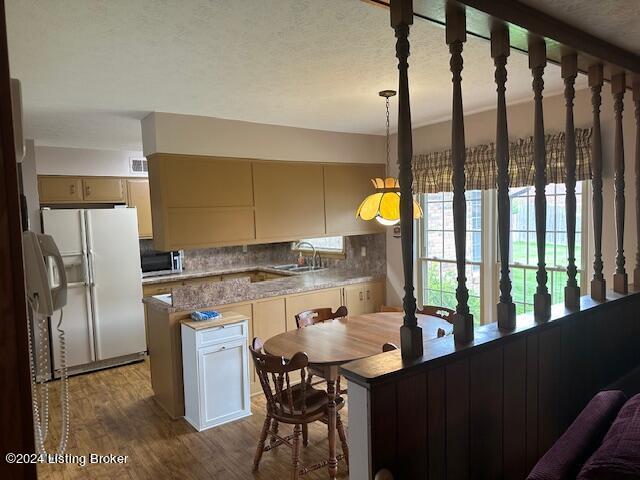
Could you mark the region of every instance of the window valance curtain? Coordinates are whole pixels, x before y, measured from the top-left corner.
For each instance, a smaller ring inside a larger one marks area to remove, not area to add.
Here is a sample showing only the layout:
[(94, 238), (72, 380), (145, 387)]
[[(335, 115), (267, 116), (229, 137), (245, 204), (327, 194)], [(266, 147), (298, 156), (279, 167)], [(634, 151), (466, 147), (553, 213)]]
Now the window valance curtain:
[[(452, 191), (452, 174), (453, 168), (450, 150), (414, 155), (412, 165), (414, 178), (413, 193), (435, 193)], [(497, 170), (495, 156), (495, 143), (467, 147), (465, 168), (466, 190), (478, 190), (497, 188)], [(534, 182), (533, 137), (518, 139), (510, 143), (510, 158), (509, 167), (510, 185), (514, 187), (531, 186)], [(564, 162), (565, 132), (545, 135), (547, 171), (547, 183), (564, 183), (565, 179)], [(591, 179), (591, 139), (592, 129), (576, 129), (576, 177), (578, 181)]]

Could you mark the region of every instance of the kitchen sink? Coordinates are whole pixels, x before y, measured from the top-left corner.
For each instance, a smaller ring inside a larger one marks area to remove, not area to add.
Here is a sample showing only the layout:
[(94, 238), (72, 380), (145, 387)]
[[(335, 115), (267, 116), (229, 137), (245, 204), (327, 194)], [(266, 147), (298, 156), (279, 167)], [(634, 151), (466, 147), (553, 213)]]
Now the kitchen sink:
[(280, 265), (271, 267), (277, 270), (280, 270), (295, 273), (302, 273), (314, 271), (324, 270), (326, 267), (318, 267), (314, 268), (311, 266), (299, 266), (296, 264), (287, 264), (285, 265)]

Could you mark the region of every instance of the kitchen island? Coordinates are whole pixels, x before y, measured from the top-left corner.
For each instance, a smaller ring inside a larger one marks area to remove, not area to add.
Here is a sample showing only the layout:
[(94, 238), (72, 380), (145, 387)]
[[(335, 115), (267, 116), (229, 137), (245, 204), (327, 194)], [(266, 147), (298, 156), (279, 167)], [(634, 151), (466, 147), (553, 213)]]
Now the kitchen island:
[[(147, 314), (148, 339), (152, 384), (156, 400), (171, 417), (178, 418), (184, 416), (184, 403), (180, 325), (194, 310), (215, 310), (223, 313), (232, 311), (249, 317), (249, 341), (257, 336), (265, 340), (280, 333), (296, 328), (295, 314), (310, 308), (347, 306), (351, 315), (378, 311), (385, 299), (385, 275), (378, 273), (329, 268), (313, 272), (286, 275), (262, 281), (252, 281), (251, 276), (243, 275), (225, 280), (175, 286), (170, 294), (159, 298), (152, 296), (143, 298)], [(261, 390), (252, 368), (249, 376), (250, 390), (253, 395)], [(221, 271), (197, 272), (198, 278), (221, 275)], [(266, 267), (242, 268), (246, 272)]]

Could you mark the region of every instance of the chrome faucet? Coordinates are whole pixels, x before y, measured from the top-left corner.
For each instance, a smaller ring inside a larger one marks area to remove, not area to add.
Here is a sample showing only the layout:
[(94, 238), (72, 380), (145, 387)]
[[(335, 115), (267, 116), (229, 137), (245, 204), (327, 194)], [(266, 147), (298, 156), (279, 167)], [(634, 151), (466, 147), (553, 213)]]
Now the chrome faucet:
[(298, 251), (302, 245), (309, 246), (312, 250), (311, 265), (311, 269), (314, 270), (316, 269), (316, 254), (317, 254), (315, 246), (309, 242), (305, 241), (301, 241), (296, 244), (294, 248)]

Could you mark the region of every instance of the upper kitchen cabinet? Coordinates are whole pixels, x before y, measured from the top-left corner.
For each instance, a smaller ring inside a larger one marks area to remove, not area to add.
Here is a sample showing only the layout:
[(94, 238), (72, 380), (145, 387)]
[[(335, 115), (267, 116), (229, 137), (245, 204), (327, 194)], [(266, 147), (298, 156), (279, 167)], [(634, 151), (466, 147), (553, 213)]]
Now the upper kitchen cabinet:
[(381, 164), (343, 165), (324, 165), (324, 192), (326, 213), (326, 235), (352, 235), (383, 232), (383, 227), (376, 221), (364, 221), (356, 217), (356, 210), (362, 201), (373, 192), (371, 178), (380, 177), (385, 178), (385, 166)]
[(253, 170), (256, 234), (257, 238), (265, 242), (293, 240), (308, 237), (325, 236), (323, 166), (318, 164), (283, 162), (253, 162)]
[(78, 177), (58, 176), (38, 176), (38, 182), (39, 198), (41, 204), (61, 203), (75, 203), (82, 202), (83, 198), (82, 183), (82, 179)]
[(126, 203), (127, 199), (126, 187), (125, 180), (121, 178), (99, 177), (88, 177), (82, 179), (83, 189), (83, 201), (90, 203)]
[(147, 179), (127, 179), (127, 191), (128, 199), (127, 204), (131, 207), (135, 207), (137, 211), (139, 238), (149, 239), (153, 237), (149, 183)]
[(255, 243), (254, 206), (251, 162), (246, 160), (166, 154), (153, 154), (148, 159), (154, 238), (154, 244), (157, 249), (164, 250), (186, 249), (225, 245), (237, 245), (245, 243)]

